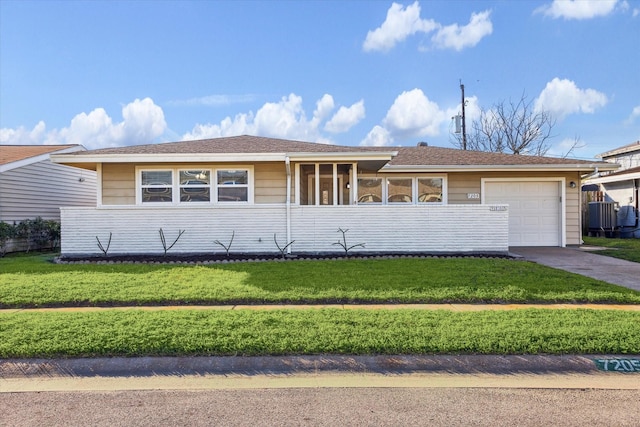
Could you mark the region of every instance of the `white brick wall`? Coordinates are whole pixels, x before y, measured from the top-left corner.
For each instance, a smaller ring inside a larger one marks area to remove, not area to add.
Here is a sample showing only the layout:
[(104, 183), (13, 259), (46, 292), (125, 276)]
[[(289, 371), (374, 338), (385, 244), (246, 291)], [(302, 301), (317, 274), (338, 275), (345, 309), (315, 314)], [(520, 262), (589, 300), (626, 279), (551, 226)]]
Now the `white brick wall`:
[[(338, 228), (350, 230), (346, 233), (348, 246), (364, 242), (365, 248), (354, 248), (351, 252), (506, 252), (508, 248), (508, 212), (505, 205), (498, 208), (492, 205), (398, 206), (291, 206), (292, 253), (311, 252), (341, 252), (342, 248), (333, 244), (343, 237)], [(236, 232), (230, 252), (262, 253), (279, 252), (273, 240), (274, 232), (281, 246), (286, 245), (286, 209), (284, 205), (197, 207), (144, 207), (62, 208), (62, 235), (61, 250), (63, 255), (101, 255), (95, 236), (106, 246), (110, 231), (113, 235), (109, 254), (140, 253), (156, 254), (164, 252), (158, 232), (161, 227), (169, 244), (178, 236), (178, 230), (187, 230), (169, 253), (201, 253), (224, 252), (222, 247), (214, 243), (216, 239), (228, 245), (232, 232)]]

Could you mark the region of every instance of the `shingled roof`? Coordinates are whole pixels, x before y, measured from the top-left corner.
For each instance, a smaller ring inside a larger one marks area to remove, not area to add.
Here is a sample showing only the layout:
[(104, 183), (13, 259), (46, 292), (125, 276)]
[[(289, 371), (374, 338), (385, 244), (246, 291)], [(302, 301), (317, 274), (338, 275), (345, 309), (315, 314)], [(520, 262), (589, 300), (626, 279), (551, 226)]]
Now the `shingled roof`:
[(590, 165), (596, 163), (606, 163), (593, 161), (573, 159), (499, 153), (465, 150), (450, 148), (426, 146), (420, 146), (416, 147), (397, 147), (398, 155), (391, 160), (389, 166), (481, 166), (497, 165), (508, 166), (537, 165), (558, 165), (579, 164)]
[(405, 147), (395, 147), (391, 146), (379, 147), (344, 146), (243, 135), (210, 139), (99, 149), (73, 153), (78, 162), (82, 162), (83, 157), (95, 159), (103, 157), (134, 156), (138, 159), (142, 156), (174, 155), (251, 154), (293, 154), (316, 153), (339, 153), (359, 155), (370, 153), (391, 153), (395, 155), (383, 169), (388, 170), (405, 168), (456, 167), (462, 168), (475, 166), (483, 168), (494, 166), (533, 167), (539, 168), (546, 166), (553, 168), (564, 167), (585, 170), (599, 166), (608, 169), (615, 169), (617, 166), (610, 163), (594, 161), (560, 158), (471, 151), (449, 148), (427, 146)]
[(0, 145), (0, 165), (5, 165), (14, 162), (27, 159), (41, 155), (55, 152), (74, 147), (79, 147), (79, 145)]
[[(223, 137), (219, 138), (132, 146), (92, 150), (75, 154), (79, 155), (120, 154), (198, 154), (203, 153), (212, 154), (217, 153), (222, 154), (245, 153), (279, 153), (352, 152), (366, 152), (371, 150), (364, 147), (352, 147), (272, 138), (243, 135), (244, 136)], [(393, 150), (389, 146), (385, 151)]]

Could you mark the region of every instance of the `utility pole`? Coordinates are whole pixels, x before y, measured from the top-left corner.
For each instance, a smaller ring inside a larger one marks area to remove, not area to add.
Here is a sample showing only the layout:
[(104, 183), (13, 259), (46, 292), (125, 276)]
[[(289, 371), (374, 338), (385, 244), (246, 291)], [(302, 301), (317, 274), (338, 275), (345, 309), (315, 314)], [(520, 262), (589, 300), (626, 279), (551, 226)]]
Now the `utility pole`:
[(463, 150), (467, 150), (466, 129), (465, 110), (465, 106), (464, 85), (460, 80), (461, 97), (462, 113), (462, 140)]

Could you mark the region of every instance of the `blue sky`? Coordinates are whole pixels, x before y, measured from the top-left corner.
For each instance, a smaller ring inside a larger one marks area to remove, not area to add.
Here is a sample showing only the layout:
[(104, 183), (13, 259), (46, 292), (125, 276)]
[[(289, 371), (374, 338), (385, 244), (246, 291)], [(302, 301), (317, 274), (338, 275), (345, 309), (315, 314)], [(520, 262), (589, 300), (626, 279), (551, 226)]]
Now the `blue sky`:
[(414, 145), (420, 141), (452, 148), (452, 117), (460, 111), (460, 81), (465, 84), (468, 125), (481, 109), (502, 101), (518, 100), (524, 93), (534, 106), (552, 112), (557, 119), (550, 155), (564, 154), (568, 142), (578, 137), (583, 145), (572, 154), (584, 158), (640, 140), (640, 0), (556, 1), (424, 1), (394, 3), (390, 1), (78, 1), (74, 2), (1, 0), (0, 5), (0, 144), (50, 144), (77, 143), (93, 148), (248, 134), (349, 145)]

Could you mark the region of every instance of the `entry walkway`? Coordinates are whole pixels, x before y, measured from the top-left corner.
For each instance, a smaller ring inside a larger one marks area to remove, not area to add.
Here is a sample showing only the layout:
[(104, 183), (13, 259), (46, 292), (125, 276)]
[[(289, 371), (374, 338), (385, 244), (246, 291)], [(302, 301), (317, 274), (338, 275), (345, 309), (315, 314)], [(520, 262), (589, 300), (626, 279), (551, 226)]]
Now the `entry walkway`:
[(640, 263), (636, 263), (611, 257), (596, 254), (588, 252), (588, 247), (569, 247), (565, 248), (553, 247), (511, 247), (510, 253), (521, 256), (526, 260), (604, 281), (609, 283), (623, 286), (640, 291)]

